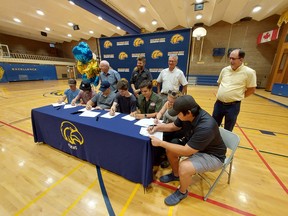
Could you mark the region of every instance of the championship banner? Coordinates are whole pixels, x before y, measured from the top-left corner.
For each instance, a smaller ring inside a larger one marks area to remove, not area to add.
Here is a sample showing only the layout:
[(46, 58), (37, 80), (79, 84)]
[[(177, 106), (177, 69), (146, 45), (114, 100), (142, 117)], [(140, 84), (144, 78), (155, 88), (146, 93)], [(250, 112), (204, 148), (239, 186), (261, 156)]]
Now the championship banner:
[(189, 59), (190, 53), (191, 29), (184, 29), (180, 30), (135, 35), (118, 37), (100, 38), (100, 52), (102, 60), (107, 60), (112, 68), (120, 73), (121, 78), (125, 78), (130, 81), (131, 74), (137, 63), (137, 56), (145, 56), (146, 60), (146, 66), (150, 71), (154, 79), (156, 79), (161, 71), (162, 70), (168, 67), (168, 56), (174, 54), (178, 55), (178, 62), (177, 66), (184, 72), (185, 76), (188, 74)]

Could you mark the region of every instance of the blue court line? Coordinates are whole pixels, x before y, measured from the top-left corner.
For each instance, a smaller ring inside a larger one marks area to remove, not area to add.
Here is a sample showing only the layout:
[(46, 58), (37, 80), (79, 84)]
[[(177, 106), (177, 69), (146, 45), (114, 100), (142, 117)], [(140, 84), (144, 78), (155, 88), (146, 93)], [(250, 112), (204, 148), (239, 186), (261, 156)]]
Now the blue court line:
[(253, 94), (255, 95), (268, 100), (272, 102), (277, 104), (286, 108), (288, 108), (288, 105), (286, 105), (277, 101), (271, 99), (255, 93)]
[(99, 180), (99, 183), (101, 190), (106, 206), (109, 216), (115, 216), (115, 214), (109, 199), (104, 183), (102, 176), (100, 167), (98, 166), (96, 166), (97, 175)]

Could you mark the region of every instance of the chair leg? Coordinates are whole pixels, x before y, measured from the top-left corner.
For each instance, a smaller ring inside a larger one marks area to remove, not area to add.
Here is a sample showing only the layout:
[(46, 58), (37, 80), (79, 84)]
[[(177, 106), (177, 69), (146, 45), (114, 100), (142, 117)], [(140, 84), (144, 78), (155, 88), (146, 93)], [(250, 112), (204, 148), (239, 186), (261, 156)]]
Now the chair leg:
[(210, 188), (208, 192), (204, 197), (204, 201), (205, 201), (209, 198), (208, 197), (210, 194), (214, 189), (219, 180), (225, 171), (225, 168), (227, 167), (223, 167), (220, 174), (218, 176), (211, 187)]
[(226, 183), (230, 184), (230, 180), (232, 172), (231, 173), (232, 169), (233, 159), (232, 159), (229, 166), (228, 180), (228, 182)]

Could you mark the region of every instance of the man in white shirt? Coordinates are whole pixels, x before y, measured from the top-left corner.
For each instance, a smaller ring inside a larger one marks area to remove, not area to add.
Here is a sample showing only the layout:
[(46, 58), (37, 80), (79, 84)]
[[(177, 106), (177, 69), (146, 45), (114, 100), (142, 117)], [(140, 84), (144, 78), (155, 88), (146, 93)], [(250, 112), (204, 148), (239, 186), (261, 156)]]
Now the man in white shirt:
[[(187, 94), (187, 90), (188, 82), (182, 70), (181, 70), (176, 66), (178, 62), (178, 56), (176, 55), (170, 55), (168, 61), (168, 68), (162, 70), (159, 75), (157, 79), (157, 93), (162, 95), (163, 102), (167, 100), (168, 91), (178, 91), (180, 86), (182, 86), (182, 94), (185, 95)], [(161, 85), (162, 83), (162, 88), (160, 92)]]

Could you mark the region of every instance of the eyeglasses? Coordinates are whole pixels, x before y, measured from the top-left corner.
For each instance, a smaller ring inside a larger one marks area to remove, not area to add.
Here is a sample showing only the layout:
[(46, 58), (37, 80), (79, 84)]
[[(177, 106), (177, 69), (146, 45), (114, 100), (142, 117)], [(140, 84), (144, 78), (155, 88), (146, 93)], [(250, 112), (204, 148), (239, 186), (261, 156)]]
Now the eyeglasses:
[(174, 97), (178, 96), (178, 92), (176, 91), (169, 90), (168, 93), (168, 94), (173, 96)]
[(230, 60), (234, 60), (239, 59), (241, 58), (237, 58), (229, 57)]

